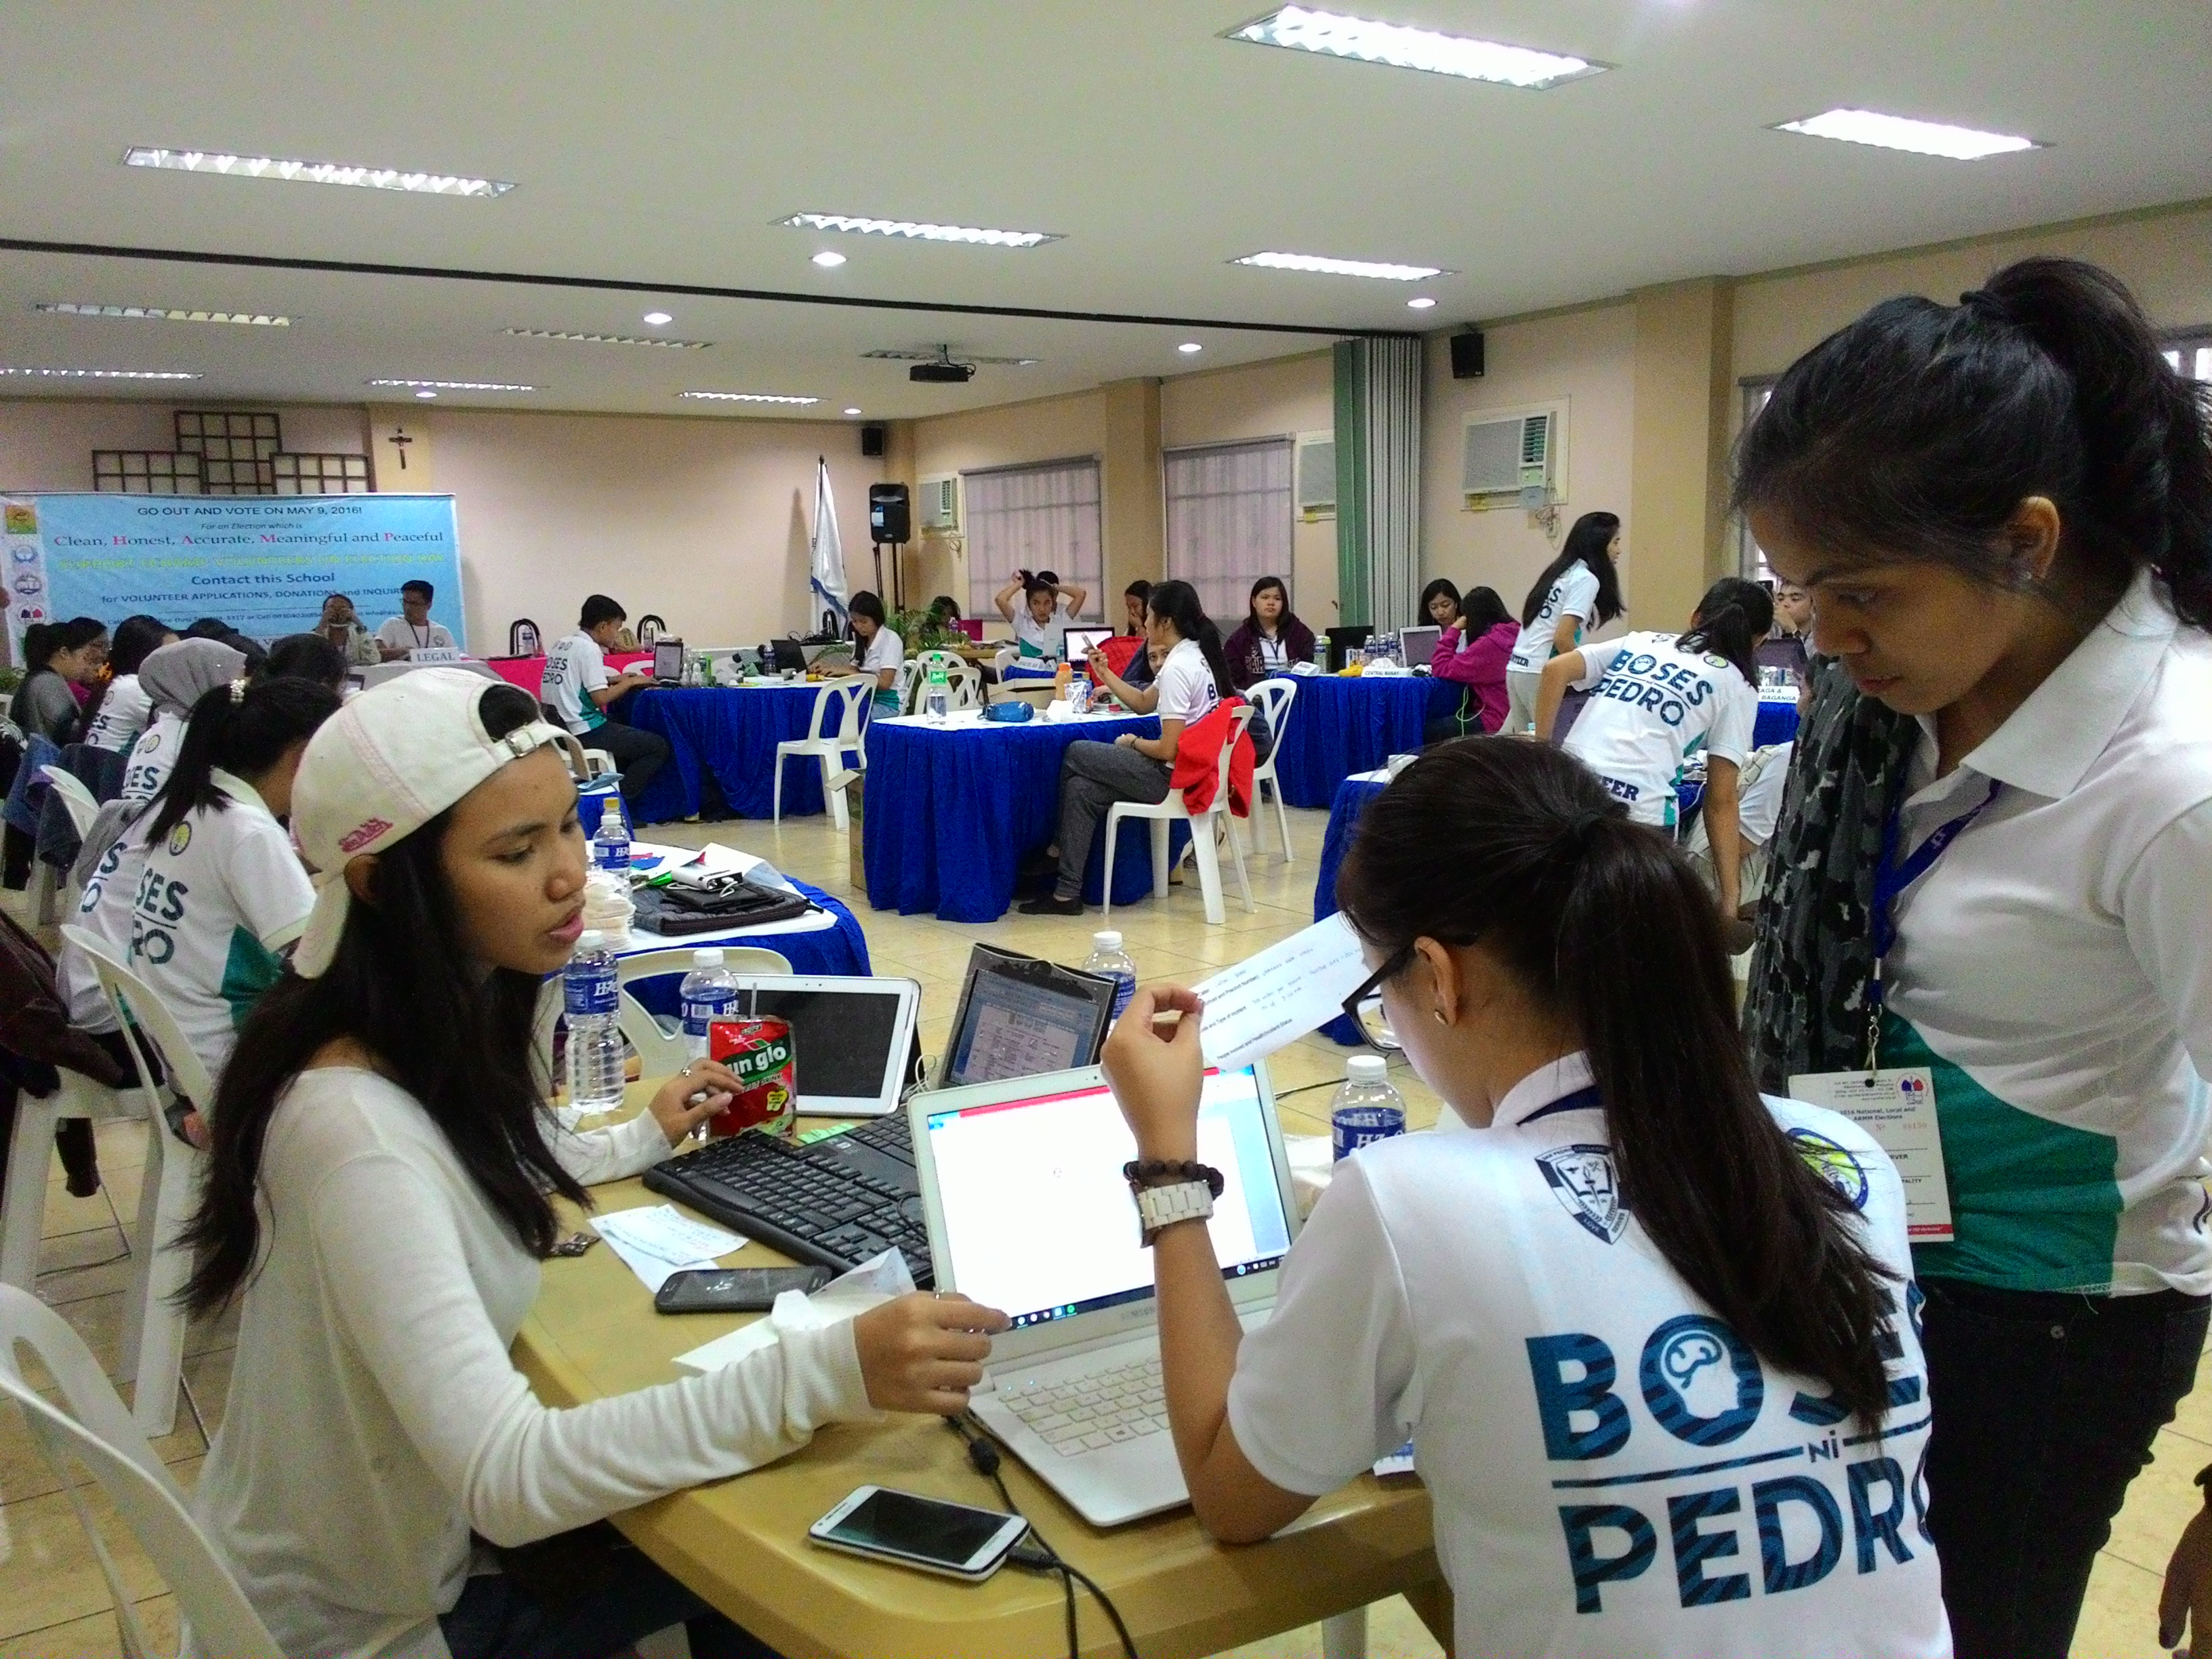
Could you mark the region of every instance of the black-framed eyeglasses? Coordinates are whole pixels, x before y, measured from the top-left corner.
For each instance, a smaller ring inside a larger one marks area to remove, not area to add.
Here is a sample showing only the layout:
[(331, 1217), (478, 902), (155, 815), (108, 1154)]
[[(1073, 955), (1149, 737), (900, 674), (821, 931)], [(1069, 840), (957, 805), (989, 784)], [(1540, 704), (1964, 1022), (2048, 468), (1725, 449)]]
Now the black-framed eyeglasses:
[(1398, 1052), (1401, 1046), (1389, 1025), (1382, 1007), (1379, 988), (1409, 967), (1416, 953), (1416, 946), (1409, 943), (1392, 953), (1382, 964), (1342, 1001), (1343, 1014), (1366, 1045), (1376, 1052), (1387, 1054)]

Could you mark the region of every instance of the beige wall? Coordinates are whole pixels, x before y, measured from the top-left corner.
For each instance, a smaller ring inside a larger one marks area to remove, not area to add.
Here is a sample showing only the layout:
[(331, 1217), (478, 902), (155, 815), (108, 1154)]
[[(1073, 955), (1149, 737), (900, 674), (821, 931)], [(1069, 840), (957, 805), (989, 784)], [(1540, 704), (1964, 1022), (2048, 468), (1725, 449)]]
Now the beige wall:
[[(0, 399), (0, 489), (24, 491), (90, 491), (93, 488), (91, 453), (94, 449), (173, 450), (175, 447), (173, 410), (194, 404), (84, 399)], [(250, 404), (246, 407), (279, 414), (283, 444), (295, 453), (366, 453), (366, 411), (360, 406)]]
[(1566, 485), (1555, 532), (1561, 539), (1577, 515), (1595, 509), (1615, 512), (1624, 520), (1623, 587), (1633, 604), (1638, 580), (1637, 531), (1631, 508), (1637, 339), (1636, 307), (1625, 302), (1497, 325), (1486, 329), (1486, 375), (1458, 381), (1451, 377), (1448, 334), (1431, 336), (1424, 424), (1423, 579), (1446, 576), (1461, 587), (1492, 586), (1516, 615), (1529, 585), (1558, 550), (1558, 544), (1529, 514), (1516, 509), (1466, 511), (1460, 488), (1462, 433), (1470, 416), (1566, 400)]

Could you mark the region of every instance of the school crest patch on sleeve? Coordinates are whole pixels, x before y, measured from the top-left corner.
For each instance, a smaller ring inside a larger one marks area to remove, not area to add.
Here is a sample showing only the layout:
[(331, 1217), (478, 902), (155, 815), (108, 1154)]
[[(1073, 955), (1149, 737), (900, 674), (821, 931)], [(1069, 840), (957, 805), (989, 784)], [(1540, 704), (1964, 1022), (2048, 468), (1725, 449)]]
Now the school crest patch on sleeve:
[(1807, 1165), (1845, 1198), (1855, 1209), (1863, 1210), (1870, 1186), (1866, 1171), (1856, 1155), (1841, 1145), (1812, 1130), (1798, 1127), (1788, 1130), (1785, 1136)]
[(1614, 1243), (1629, 1223), (1628, 1211), (1621, 1198), (1611, 1149), (1604, 1145), (1577, 1144), (1556, 1148), (1537, 1156), (1535, 1160), (1554, 1196), (1573, 1218), (1602, 1243)]

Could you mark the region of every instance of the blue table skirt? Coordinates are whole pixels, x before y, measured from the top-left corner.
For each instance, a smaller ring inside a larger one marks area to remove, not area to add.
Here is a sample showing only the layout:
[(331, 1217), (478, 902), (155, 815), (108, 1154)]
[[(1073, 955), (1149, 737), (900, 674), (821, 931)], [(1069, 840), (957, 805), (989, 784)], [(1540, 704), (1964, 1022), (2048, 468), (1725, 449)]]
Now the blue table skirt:
[[(1338, 871), (1351, 846), (1357, 824), (1366, 808), (1387, 787), (1386, 781), (1347, 778), (1337, 787), (1319, 862), (1313, 905), (1314, 921), (1321, 921), (1338, 911), (1335, 891)], [(1362, 1040), (1348, 1018), (1340, 1015), (1322, 1027), (1322, 1033), (1340, 1044), (1352, 1047), (1361, 1046)]]
[[(672, 756), (637, 804), (635, 816), (641, 823), (679, 820), (701, 812), (703, 779), (711, 775), (733, 816), (764, 819), (772, 817), (776, 744), (808, 737), (819, 685), (781, 687), (644, 689), (623, 700), (622, 714), (637, 729), (658, 732), (670, 741)], [(786, 816), (817, 815), (824, 810), (819, 762), (811, 757), (785, 762), (784, 805)]]
[(1420, 750), (1434, 692), (1437, 714), (1457, 707), (1456, 687), (1419, 676), (1360, 678), (1295, 676), (1298, 690), (1288, 718), (1286, 732), (1278, 735), (1275, 765), (1285, 802), (1301, 807), (1329, 806), (1339, 787), (1349, 775), (1382, 767), (1392, 754), (1416, 752)]
[(1796, 702), (1770, 701), (1762, 699), (1759, 703), (1754, 726), (1753, 746), (1758, 748), (1793, 741), (1799, 725), (1799, 710)]
[[(866, 940), (860, 921), (843, 903), (817, 887), (793, 878), (793, 886), (836, 918), (835, 927), (809, 932), (763, 934), (733, 941), (708, 938), (695, 941), (703, 945), (755, 945), (775, 951), (789, 960), (793, 975), (870, 976), (872, 969)], [(632, 993), (654, 1015), (679, 1015), (680, 973), (635, 981)], [(665, 939), (640, 931), (632, 933), (630, 955), (643, 951), (684, 947), (696, 942), (685, 938)]]
[[(1123, 732), (1156, 737), (1158, 720), (1146, 716), (1092, 721), (939, 727), (912, 720), (871, 724), (863, 817), (863, 853), (869, 901), (876, 908), (908, 915), (931, 913), (947, 921), (988, 923), (1005, 914), (1012, 902), (1018, 865), (1025, 855), (1050, 845), (1057, 833), (1059, 770), (1065, 749), (1079, 739), (1109, 742)], [(1149, 823), (1125, 823), (1116, 857), (1115, 903), (1134, 903), (1152, 890)], [(1085, 892), (1087, 902), (1103, 902), (1103, 826), (1091, 856)], [(1177, 824), (1170, 849), (1187, 841), (1188, 830)]]

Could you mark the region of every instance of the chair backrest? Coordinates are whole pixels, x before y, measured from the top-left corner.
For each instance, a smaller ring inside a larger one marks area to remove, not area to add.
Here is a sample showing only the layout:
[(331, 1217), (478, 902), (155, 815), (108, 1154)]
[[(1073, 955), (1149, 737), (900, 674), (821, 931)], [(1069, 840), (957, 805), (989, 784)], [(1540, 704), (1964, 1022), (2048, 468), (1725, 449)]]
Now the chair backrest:
[(979, 668), (964, 662), (959, 662), (948, 674), (948, 705), (951, 709), (967, 709), (981, 706), (986, 701), (984, 682)]
[(819, 743), (831, 738), (848, 742), (857, 741), (861, 732), (863, 708), (872, 696), (872, 682), (864, 677), (824, 683), (817, 693), (811, 719), (808, 741)]
[(894, 689), (899, 712), (904, 714), (913, 712), (915, 693), (920, 684), (920, 665), (915, 659), (909, 657), (902, 662), (895, 678)]
[(60, 767), (50, 764), (41, 767), (41, 772), (55, 794), (60, 798), (81, 841), (88, 834), (97, 816), (100, 803), (88, 788), (76, 776)]
[[(617, 984), (625, 987), (643, 979), (689, 973), (693, 964), (693, 951), (702, 946), (684, 946), (637, 953), (617, 958)], [(707, 942), (708, 948), (720, 948), (724, 953), (724, 967), (738, 975), (788, 975), (792, 970), (788, 959), (778, 952), (763, 947)]]
[(1243, 695), (1263, 712), (1276, 750), (1279, 750), (1297, 692), (1297, 681), (1288, 675), (1261, 679)]
[[(58, 1315), (19, 1287), (0, 1285), (0, 1391), (22, 1411), (33, 1444), (65, 1491), (109, 1588), (124, 1650), (134, 1657), (158, 1653), (136, 1615), (133, 1597), (145, 1594), (143, 1582), (124, 1580), (95, 1523), (72, 1463), (89, 1472), (176, 1600), (200, 1651), (245, 1659), (283, 1659), (281, 1650), (191, 1516), (179, 1491), (80, 1337)], [(67, 1409), (49, 1403), (25, 1382), (17, 1357), (18, 1346), (29, 1348), (58, 1385)]]
[(214, 1090), (210, 1075), (171, 1012), (155, 991), (116, 954), (113, 945), (73, 924), (62, 929), (65, 938), (89, 957), (102, 991), (123, 1033), (138, 1074), (137, 1085), (153, 1098), (152, 1071), (143, 1046), (149, 1041), (159, 1055), (172, 1089), (204, 1114), (212, 1108)]
[(939, 648), (932, 648), (918, 653), (915, 658), (919, 674), (925, 679), (931, 665), (942, 665), (949, 676), (967, 665), (964, 659), (955, 653)]
[(666, 622), (656, 614), (649, 613), (638, 621), (636, 636), (640, 649), (650, 649), (661, 635), (667, 631)]
[(533, 656), (543, 654), (542, 635), (535, 621), (526, 617), (514, 620), (510, 625), (508, 655), (513, 656)]
[(1006, 669), (1018, 660), (1019, 656), (1018, 646), (1009, 645), (1001, 648), (994, 654), (993, 662), (994, 672), (1003, 676)]
[(1217, 760), (1218, 769), (1217, 787), (1214, 798), (1214, 810), (1227, 812), (1230, 809), (1230, 780), (1234, 751), (1238, 743), (1244, 740), (1254, 710), (1249, 702), (1231, 711), (1231, 732), (1222, 745)]

